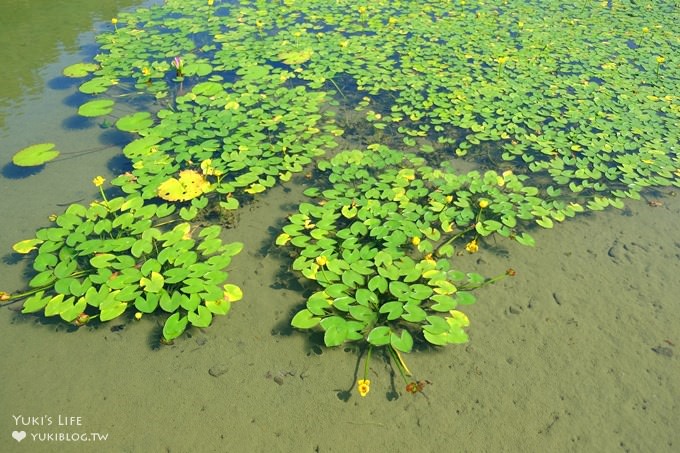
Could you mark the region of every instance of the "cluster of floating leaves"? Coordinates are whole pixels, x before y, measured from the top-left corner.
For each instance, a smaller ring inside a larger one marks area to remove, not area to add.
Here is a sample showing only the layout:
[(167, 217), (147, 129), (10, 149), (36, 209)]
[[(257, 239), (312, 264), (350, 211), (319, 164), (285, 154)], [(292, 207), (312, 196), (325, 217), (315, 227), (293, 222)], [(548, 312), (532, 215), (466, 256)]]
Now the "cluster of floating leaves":
[[(189, 221), (212, 200), (225, 209), (237, 209), (240, 197), (260, 193), (298, 172), (333, 148), (343, 132), (334, 116), (351, 112), (360, 120), (341, 125), (346, 129), (367, 124), (387, 137), (400, 137), (400, 145), (373, 144), (362, 150), (345, 151), (318, 166), (328, 180), (307, 192), (318, 204), (303, 203), (277, 241), (299, 249), (293, 267), (322, 286), (293, 321), (299, 327), (323, 326), (329, 346), (365, 337), (373, 346), (388, 344), (398, 351), (410, 350), (408, 322), (419, 327), (429, 342), (439, 345), (461, 337), (462, 323), (442, 319), (437, 313), (453, 312), (460, 295), (490, 280), (448, 268), (457, 246), (468, 241), (468, 251), (476, 250), (478, 237), (496, 234), (530, 245), (534, 243), (527, 230), (532, 221), (547, 229), (585, 209), (621, 208), (623, 198), (638, 198), (645, 187), (680, 186), (677, 37), (673, 35), (675, 10), (669, 2), (649, 1), (644, 7), (627, 2), (550, 2), (384, 1), (206, 1), (167, 0), (163, 5), (120, 15), (111, 31), (98, 37), (102, 50), (93, 63), (74, 64), (63, 72), (70, 77), (92, 76), (79, 89), (94, 96), (78, 110), (85, 117), (115, 115), (123, 101), (148, 110), (118, 118), (115, 126), (138, 137), (123, 149), (132, 169), (114, 181), (125, 193), (183, 203), (179, 216)], [(464, 158), (490, 170), (461, 173), (446, 161)]]
[[(214, 191), (224, 195), (223, 202), (236, 191), (255, 194), (272, 187), (280, 180), (288, 181), (294, 172), (299, 172), (334, 142), (326, 135), (331, 125), (319, 111), (324, 100), (324, 93), (311, 92), (300, 86), (289, 88), (281, 86), (279, 77), (266, 66), (255, 69), (235, 83), (202, 82), (197, 84), (187, 93), (177, 97), (173, 108), (157, 111), (158, 124), (144, 123), (133, 130), (144, 136), (126, 146), (123, 153), (132, 161), (133, 171), (113, 181), (128, 193), (140, 192), (146, 199), (161, 195), (158, 188), (169, 183), (176, 174), (209, 165), (208, 176), (215, 185), (203, 192)], [(253, 85), (254, 79), (265, 85)]]
[(389, 345), (398, 351), (411, 352), (414, 330), (432, 344), (462, 343), (468, 339), (462, 327), (467, 326), (467, 317), (456, 309), (457, 305), (473, 303), (475, 299), (470, 291), (491, 282), (477, 273), (464, 273), (451, 267), (451, 259), (456, 255), (455, 240), (476, 241), (477, 237), (499, 234), (529, 245), (534, 244), (531, 236), (517, 229), (517, 217), (527, 220), (552, 210), (555, 206), (535, 196), (538, 189), (521, 184), (527, 177), (505, 172), (502, 176), (491, 170), (482, 175), (476, 171), (456, 176), (447, 165), (436, 168), (427, 166), (424, 158), (411, 153), (399, 153), (382, 145), (371, 145), (365, 150), (345, 151), (318, 165), (334, 185), (329, 189), (310, 188), (304, 193), (319, 200), (315, 204), (303, 203), (277, 238), (277, 245), (289, 244), (300, 250), (291, 267), (323, 287), (308, 298), (306, 306), (292, 320), (293, 326), (304, 329), (321, 325), (325, 332), (325, 345), (336, 346), (346, 341), (365, 340), (373, 346)]
[[(47, 316), (58, 316), (65, 321), (82, 325), (95, 318), (105, 322), (136, 309), (138, 315), (160, 311), (170, 314), (163, 327), (163, 340), (171, 341), (183, 333), (188, 324), (198, 327), (209, 327), (214, 315), (225, 315), (230, 310), (231, 304), (242, 297), (241, 290), (234, 284), (219, 285), (229, 276), (224, 270), (242, 247), (241, 243), (223, 244), (219, 237), (220, 227), (216, 225), (197, 230), (185, 222), (179, 223), (171, 217), (177, 207), (166, 204), (146, 204), (140, 196), (120, 197), (93, 203), (88, 207), (73, 203), (60, 215), (54, 217), (55, 225), (37, 230), (35, 238), (15, 243), (14, 250), (20, 254), (38, 250), (32, 264), (36, 274), (29, 282), (30, 291), (22, 309), (23, 313), (43, 312)], [(163, 228), (168, 224), (176, 224), (172, 229)]]
[[(311, 1), (212, 3), (168, 1), (162, 8), (143, 9), (121, 16), (114, 32), (100, 36), (104, 52), (96, 57), (100, 66), (80, 90), (89, 93), (101, 92), (126, 81), (161, 98), (175, 94), (179, 111), (161, 111), (160, 120), (173, 116), (172, 123), (137, 132), (165, 139), (165, 153), (172, 149), (189, 161), (204, 142), (209, 142), (196, 155), (223, 154), (226, 168), (240, 145), (254, 148), (252, 129), (268, 136), (262, 140), (280, 160), (292, 136), (303, 150), (301, 162), (272, 163), (266, 154), (258, 165), (247, 161), (245, 168), (264, 167), (274, 173), (257, 179), (257, 188), (271, 186), (273, 178), (303, 164), (332, 142), (331, 128), (318, 128), (318, 107), (329, 99), (313, 89), (336, 91), (338, 100), (364, 99), (355, 105), (374, 126), (402, 136), (405, 145), (412, 148), (419, 141), (433, 142), (438, 150), (478, 159), (483, 148), (487, 163), (534, 175), (544, 188), (565, 188), (586, 198), (637, 198), (644, 187), (678, 184), (678, 118), (680, 111), (676, 90), (680, 77), (674, 60), (678, 45), (673, 39), (672, 6), (656, 1), (642, 8), (620, 2), (557, 4), (541, 5), (542, 15), (535, 15), (537, 5), (515, 2), (499, 5), (459, 2), (335, 2)], [(267, 131), (279, 116), (308, 120), (308, 130), (321, 129), (312, 144), (298, 125), (279, 125), (276, 138)], [(222, 135), (235, 135), (232, 142), (216, 143), (206, 130)], [(199, 83), (199, 90), (180, 95), (183, 83)], [(182, 61), (181, 72), (172, 63), (174, 56)], [(287, 106), (292, 96), (300, 102)], [(189, 134), (193, 121), (200, 124)], [(236, 132), (246, 128), (245, 137)]]

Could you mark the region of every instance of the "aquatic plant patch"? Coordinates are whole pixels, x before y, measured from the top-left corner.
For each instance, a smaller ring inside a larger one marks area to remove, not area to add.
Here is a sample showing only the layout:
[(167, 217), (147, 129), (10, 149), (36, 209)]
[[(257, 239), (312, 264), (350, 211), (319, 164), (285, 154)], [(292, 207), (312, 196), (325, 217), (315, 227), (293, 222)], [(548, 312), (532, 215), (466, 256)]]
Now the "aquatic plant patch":
[[(174, 205), (145, 203), (140, 196), (106, 199), (102, 193), (103, 199), (92, 203), (89, 207), (73, 203), (63, 213), (54, 217), (55, 225), (38, 230), (35, 237), (15, 244), (14, 249), (17, 253), (32, 254), (32, 267), (36, 273), (28, 284), (31, 289), (23, 293), (5, 296), (7, 300), (26, 297), (22, 313), (41, 313), (48, 317), (57, 316), (67, 322), (82, 326), (94, 319), (104, 322), (133, 313), (138, 320), (143, 314), (162, 312), (169, 314), (164, 323), (161, 341), (169, 342), (181, 335), (187, 326), (208, 327), (214, 316), (228, 314), (232, 303), (242, 299), (241, 289), (231, 283), (223, 284), (229, 274), (224, 270), (243, 247), (239, 242), (224, 244), (220, 238), (220, 227), (215, 225), (203, 229), (172, 218), (175, 209)], [(103, 178), (95, 178), (95, 184), (103, 184)]]
[[(677, 9), (671, 2), (555, 2), (375, 1), (258, 1), (168, 0), (161, 6), (141, 9), (112, 18), (110, 31), (97, 37), (102, 51), (91, 61), (66, 67), (65, 76), (84, 78), (79, 90), (88, 96), (78, 114), (111, 123), (133, 137), (123, 151), (131, 167), (112, 182), (126, 194), (105, 214), (102, 207), (70, 207), (63, 222), (85, 229), (84, 238), (68, 230), (71, 245), (60, 235), (65, 226), (40, 231), (36, 238), (16, 245), (19, 252), (39, 246), (37, 274), (46, 273), (26, 306), (54, 314), (63, 312), (69, 320), (87, 293), (105, 288), (112, 307), (103, 318), (122, 315), (122, 306), (158, 307), (170, 313), (165, 337), (177, 336), (188, 323), (200, 325), (241, 295), (233, 286), (219, 288), (213, 280), (193, 284), (198, 274), (184, 274), (184, 266), (165, 259), (158, 270), (150, 264), (185, 247), (197, 255), (189, 267), (214, 259), (198, 252), (203, 243), (216, 244), (217, 230), (205, 229), (206, 238), (167, 239), (187, 234), (188, 223), (207, 210), (233, 211), (252, 198), (316, 165), (314, 184), (275, 242), (291, 250), (291, 268), (303, 275), (314, 289), (291, 323), (298, 329), (322, 329), (327, 347), (359, 342), (367, 352), (363, 378), (356, 384), (360, 396), (369, 392), (368, 365), (374, 348), (383, 348), (404, 377), (407, 392), (419, 393), (427, 382), (413, 379), (403, 356), (419, 341), (434, 347), (467, 341), (468, 318), (459, 308), (474, 301), (473, 291), (515, 272), (490, 278), (456, 268), (458, 254), (476, 253), (492, 235), (534, 246), (531, 228), (549, 228), (583, 211), (623, 207), (623, 199), (640, 197), (647, 188), (680, 187), (680, 123)], [(176, 226), (155, 236), (120, 250), (75, 249), (114, 228), (121, 238), (133, 234), (125, 228), (171, 215)], [(136, 279), (132, 289), (114, 288), (97, 276), (101, 270), (125, 271)], [(14, 157), (35, 166), (47, 161), (56, 151), (41, 146)], [(72, 263), (96, 277), (80, 295), (85, 279), (70, 281)], [(340, 140), (344, 126), (352, 129), (358, 144)], [(229, 256), (237, 251), (215, 244), (214, 256)], [(150, 216), (136, 221), (128, 202)], [(477, 170), (460, 172), (459, 159), (468, 160)], [(93, 316), (103, 302), (90, 296)], [(214, 276), (221, 276), (220, 258), (215, 258)], [(338, 141), (346, 148), (334, 151)]]
[(159, 187), (185, 171), (194, 170), (203, 172), (212, 184), (205, 192), (215, 192), (222, 196), (221, 201), (243, 194), (253, 195), (272, 187), (279, 181), (288, 181), (294, 173), (299, 173), (317, 156), (334, 146), (333, 135), (341, 133), (333, 124), (329, 113), (322, 114), (320, 110), (327, 97), (323, 92), (310, 91), (301, 86), (290, 88), (283, 86), (278, 73), (268, 66), (254, 68), (261, 85), (253, 85), (249, 77), (234, 83), (202, 82), (194, 86), (190, 92), (178, 97), (173, 109), (163, 109), (157, 113), (159, 123), (135, 130), (141, 137), (125, 147), (124, 153), (132, 163), (132, 172), (113, 180), (126, 193), (141, 193), (145, 199), (157, 196)]
[[(338, 101), (356, 98), (354, 89), (365, 96), (357, 106), (375, 127), (403, 136), (405, 146), (412, 147), (421, 139), (433, 140), (443, 152), (485, 161), (476, 149), (489, 142), (495, 149), (491, 157), (493, 164), (535, 176), (536, 185), (578, 194), (586, 205), (596, 197), (607, 199), (637, 198), (644, 187), (678, 185), (679, 158), (674, 143), (678, 143), (678, 110), (675, 92), (680, 76), (673, 58), (678, 48), (672, 34), (673, 7), (657, 1), (642, 9), (625, 2), (540, 3), (541, 15), (535, 15), (538, 5), (531, 2), (508, 2), (503, 5), (442, 2), (328, 2), (322, 1), (267, 3), (253, 1), (208, 3), (169, 1), (161, 8), (142, 9), (121, 16), (112, 32), (99, 36), (103, 52), (96, 57), (98, 69), (77, 66), (67, 72), (94, 75), (84, 86), (89, 93), (94, 85), (116, 93), (124, 84), (162, 99), (186, 101), (183, 91), (205, 81), (241, 84), (234, 97), (250, 94), (268, 95), (275, 86), (335, 91)], [(259, 108), (214, 92), (213, 100), (257, 112)], [(262, 123), (277, 117), (264, 101)], [(199, 113), (213, 124), (220, 122), (212, 112)], [(333, 138), (322, 133), (319, 140), (328, 145)], [(257, 119), (247, 116), (244, 120), (253, 125)], [(295, 116), (312, 113), (292, 110)], [(222, 87), (229, 94), (231, 86)]]
[(365, 150), (345, 151), (318, 165), (328, 179), (329, 188), (308, 188), (305, 193), (314, 199), (315, 203), (303, 203), (277, 238), (277, 244), (294, 248), (292, 268), (320, 286), (309, 297), (305, 306), (292, 319), (292, 326), (302, 329), (321, 328), (324, 332), (324, 343), (330, 347), (358, 341), (367, 344), (368, 348), (387, 347), (405, 379), (410, 373), (401, 354), (410, 352), (416, 339), (438, 346), (466, 342), (469, 319), (457, 307), (475, 302), (472, 291), (515, 273), (510, 269), (506, 274), (490, 278), (454, 268), (456, 257), (461, 253), (476, 253), (483, 238), (495, 234), (516, 240), (524, 245), (534, 245), (534, 239), (524, 230), (534, 218), (545, 227), (553, 226), (551, 217), (572, 216), (584, 209), (579, 204), (566, 204), (538, 197), (536, 188), (522, 184), (528, 177), (507, 172), (499, 176), (496, 172), (457, 174), (446, 164), (436, 168), (429, 166), (425, 158), (412, 153), (399, 153), (381, 145), (371, 145)]

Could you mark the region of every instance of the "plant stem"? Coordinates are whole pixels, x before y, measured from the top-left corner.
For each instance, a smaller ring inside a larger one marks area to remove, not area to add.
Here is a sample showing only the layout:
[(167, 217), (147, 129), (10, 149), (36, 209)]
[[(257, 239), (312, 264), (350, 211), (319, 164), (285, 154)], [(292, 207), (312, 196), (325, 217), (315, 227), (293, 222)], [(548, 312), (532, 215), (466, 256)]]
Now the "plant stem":
[(340, 88), (336, 83), (333, 78), (330, 78), (331, 83), (333, 84), (340, 95), (346, 100), (347, 100), (347, 98), (344, 94)]
[[(29, 296), (44, 290), (46, 290), (54, 286), (54, 284), (57, 280), (56, 278), (49, 283), (42, 286), (25, 291), (26, 292), (10, 295), (6, 301), (18, 300)], [(79, 277), (90, 273), (90, 271), (86, 270), (76, 272), (72, 273), (69, 277)]]
[(461, 232), (456, 234), (437, 247), (434, 253), (436, 255), (438, 255), (440, 249), (449, 244), (460, 237), (466, 234), (473, 229), (473, 227), (469, 227), (469, 228)]
[(406, 366), (398, 351), (396, 350), (390, 345), (389, 350), (393, 360), (396, 362), (397, 366), (404, 381), (407, 385), (409, 382), (406, 376), (411, 376), (410, 372)]
[(367, 380), (368, 377), (369, 365), (370, 360), (372, 352), (373, 346), (371, 345), (369, 345), (369, 347), (366, 360), (365, 362), (364, 373), (364, 380)]

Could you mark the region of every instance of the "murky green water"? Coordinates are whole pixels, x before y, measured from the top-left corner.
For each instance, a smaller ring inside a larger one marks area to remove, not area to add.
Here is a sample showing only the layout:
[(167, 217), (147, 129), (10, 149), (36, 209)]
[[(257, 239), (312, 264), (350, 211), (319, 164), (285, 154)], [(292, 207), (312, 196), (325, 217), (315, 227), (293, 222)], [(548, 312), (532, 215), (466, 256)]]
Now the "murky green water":
[[(677, 348), (680, 308), (677, 304), (680, 202), (667, 191), (659, 194), (660, 207), (632, 201), (625, 212), (611, 211), (586, 216), (536, 234), (537, 248), (531, 249), (501, 240), (495, 248), (460, 258), (467, 267), (491, 276), (511, 266), (519, 272), (517, 278), (479, 292), (479, 302), (471, 308), (470, 344), (411, 355), (409, 364), (432, 383), (422, 395), (394, 397), (391, 385), (402, 386), (381, 357), (375, 359), (371, 397), (346, 396), (356, 383), (355, 354), (320, 348), (318, 339), (289, 330), (290, 317), (304, 300), (289, 261), (271, 245), (286, 216), (294, 212), (305, 182), (277, 187), (241, 212), (239, 225), (228, 232), (229, 239), (245, 242), (245, 252), (230, 266), (231, 279), (242, 287), (247, 297), (206, 331), (195, 331), (171, 347), (155, 348), (161, 321), (148, 317), (135, 324), (73, 329), (59, 323), (18, 315), (18, 303), (0, 309), (0, 360), (4, 369), (0, 391), (0, 451), (216, 451), (307, 451), (311, 452), (376, 451), (675, 451), (680, 445), (677, 429), (680, 364)], [(0, 179), (0, 290), (16, 291), (25, 285), (27, 268), (11, 251), (11, 245), (48, 223), (47, 216), (74, 201), (89, 202), (96, 194), (90, 180), (96, 173), (109, 179), (124, 166), (119, 149), (130, 137), (74, 116), (81, 99), (76, 84), (60, 75), (62, 68), (95, 52), (93, 30), (111, 26), (108, 19), (135, 2), (29, 2), (9, 0), (0, 5), (0, 42), (13, 44), (0, 49), (8, 74), (0, 90), (0, 158), (7, 163), (15, 151), (31, 143), (56, 142), (63, 155), (34, 175), (3, 164)]]

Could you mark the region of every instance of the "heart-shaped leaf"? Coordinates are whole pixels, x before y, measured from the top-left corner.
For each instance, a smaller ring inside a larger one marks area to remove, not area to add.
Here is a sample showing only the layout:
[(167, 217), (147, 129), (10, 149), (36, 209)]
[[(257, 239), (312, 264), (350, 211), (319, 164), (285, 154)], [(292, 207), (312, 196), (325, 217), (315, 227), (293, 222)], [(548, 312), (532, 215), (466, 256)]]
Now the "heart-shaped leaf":
[(43, 165), (45, 163), (59, 156), (60, 152), (53, 149), (56, 145), (52, 143), (44, 143), (40, 144), (37, 144), (26, 147), (14, 154), (12, 160), (15, 165), (26, 167)]

